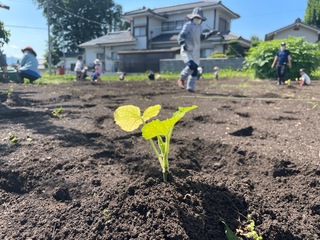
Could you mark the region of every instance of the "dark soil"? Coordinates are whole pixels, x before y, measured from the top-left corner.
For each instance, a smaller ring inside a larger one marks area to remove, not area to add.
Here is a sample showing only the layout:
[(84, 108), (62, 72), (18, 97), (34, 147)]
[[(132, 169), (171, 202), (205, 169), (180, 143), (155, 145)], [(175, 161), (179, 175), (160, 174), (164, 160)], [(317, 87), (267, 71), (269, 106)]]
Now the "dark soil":
[[(249, 213), (256, 224), (255, 229), (265, 239), (320, 239), (320, 144), (319, 105), (320, 84), (314, 80), (311, 87), (285, 86), (276, 86), (274, 81), (252, 81), (245, 79), (225, 79), (217, 81), (204, 79), (198, 82), (198, 92), (194, 94), (187, 93), (176, 86), (176, 80), (133, 82), (104, 82), (97, 85), (89, 82), (77, 82), (67, 85), (32, 85), (0, 84), (0, 213), (0, 239), (148, 239), (178, 239), (220, 240), (227, 239), (220, 221), (224, 222), (234, 231), (244, 228)], [(171, 172), (168, 183), (163, 183), (161, 168), (148, 142), (144, 140), (138, 130), (131, 133), (124, 132), (114, 123), (113, 114), (116, 108), (130, 103), (143, 109), (156, 104), (161, 104), (160, 119), (169, 118), (179, 108), (195, 105), (199, 107), (188, 113), (176, 126), (173, 132), (169, 159)], [(61, 119), (54, 117), (51, 112), (62, 106)], [(18, 140), (11, 143), (9, 134)]]

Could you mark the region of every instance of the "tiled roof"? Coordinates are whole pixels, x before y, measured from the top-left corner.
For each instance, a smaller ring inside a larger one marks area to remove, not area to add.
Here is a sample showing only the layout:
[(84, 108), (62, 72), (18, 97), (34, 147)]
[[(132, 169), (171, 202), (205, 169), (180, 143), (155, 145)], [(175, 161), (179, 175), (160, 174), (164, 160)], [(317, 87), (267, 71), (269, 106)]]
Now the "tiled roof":
[(103, 36), (81, 44), (80, 43), (79, 47), (83, 47), (96, 46), (101, 44), (106, 45), (106, 44), (121, 43), (130, 42), (135, 40), (130, 31), (120, 31), (116, 32), (111, 32), (106, 35)]
[(170, 33), (166, 34), (161, 34), (156, 37), (152, 39), (152, 42), (162, 42), (173, 41), (177, 41), (178, 37), (178, 33)]
[(153, 12), (160, 15), (172, 12), (187, 10), (193, 9), (196, 7), (209, 7), (215, 5), (217, 5), (221, 2), (219, 1), (201, 1), (197, 2), (182, 4), (164, 7), (156, 8), (154, 9), (144, 8), (128, 12), (125, 13), (124, 16), (129, 15), (143, 13), (150, 12), (152, 9), (152, 13)]
[(216, 6), (217, 5), (221, 5), (227, 11), (234, 15), (237, 18), (241, 17), (239, 15), (233, 12), (221, 3), (221, 1), (209, 0), (205, 1), (200, 1), (189, 3), (182, 4), (163, 7), (156, 8), (152, 9), (143, 7), (144, 8), (132, 11), (131, 11), (124, 13), (123, 17), (125, 18), (129, 18), (135, 15), (145, 14), (150, 13), (164, 17), (168, 14), (171, 13), (185, 11), (189, 10), (191, 12), (195, 7), (199, 7), (203, 8)]

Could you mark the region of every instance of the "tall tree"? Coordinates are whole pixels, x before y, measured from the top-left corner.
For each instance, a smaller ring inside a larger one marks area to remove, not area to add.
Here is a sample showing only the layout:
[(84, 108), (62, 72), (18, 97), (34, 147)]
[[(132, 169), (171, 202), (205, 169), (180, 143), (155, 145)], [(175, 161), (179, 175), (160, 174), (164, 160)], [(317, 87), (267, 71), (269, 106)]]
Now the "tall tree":
[[(122, 8), (120, 5), (116, 5), (113, 0), (34, 0), (37, 4), (39, 8), (43, 10), (44, 15), (48, 18), (47, 13), (49, 16), (49, 21), (51, 28), (51, 33), (53, 52), (57, 52), (61, 57), (62, 51), (67, 52), (74, 52), (78, 50), (77, 45), (104, 35), (115, 30), (121, 30), (124, 25), (121, 20)], [(49, 4), (49, 11), (46, 10)]]
[(307, 6), (305, 14), (305, 20), (304, 18), (305, 23), (306, 23), (317, 28), (320, 28), (320, 1), (318, 0), (308, 0)]
[[(0, 18), (0, 48), (4, 43), (8, 43), (9, 42), (10, 32), (11, 31), (5, 30), (4, 25), (4, 24), (1, 20)], [(4, 5), (0, 3), (0, 8), (6, 9), (8, 10), (11, 8), (8, 6)]]

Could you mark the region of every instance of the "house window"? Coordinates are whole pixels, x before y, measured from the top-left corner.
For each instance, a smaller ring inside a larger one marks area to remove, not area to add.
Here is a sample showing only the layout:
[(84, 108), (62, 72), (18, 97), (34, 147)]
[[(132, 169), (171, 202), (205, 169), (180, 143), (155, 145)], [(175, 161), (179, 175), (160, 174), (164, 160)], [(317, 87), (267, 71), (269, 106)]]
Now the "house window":
[(169, 22), (163, 22), (162, 25), (162, 31), (166, 31), (181, 30), (183, 26), (184, 22), (185, 21), (171, 21)]
[(200, 57), (202, 58), (206, 58), (210, 56), (212, 52), (212, 49), (201, 49), (200, 53)]
[(141, 36), (146, 36), (146, 27), (135, 27), (134, 30), (134, 36), (138, 37)]
[(171, 21), (172, 22), (163, 22), (162, 25), (162, 31), (170, 31), (175, 29), (175, 22)]
[(225, 19), (221, 18), (219, 20), (219, 30), (221, 33), (225, 33), (228, 32), (228, 23)]
[(117, 52), (111, 52), (111, 59), (114, 60), (118, 60), (119, 58), (119, 54), (118, 56)]
[(175, 29), (177, 30), (181, 30), (183, 26), (185, 21), (176, 21), (176, 24)]
[(97, 53), (96, 55), (97, 59), (99, 59), (101, 61), (105, 60), (104, 59), (104, 54), (102, 53)]

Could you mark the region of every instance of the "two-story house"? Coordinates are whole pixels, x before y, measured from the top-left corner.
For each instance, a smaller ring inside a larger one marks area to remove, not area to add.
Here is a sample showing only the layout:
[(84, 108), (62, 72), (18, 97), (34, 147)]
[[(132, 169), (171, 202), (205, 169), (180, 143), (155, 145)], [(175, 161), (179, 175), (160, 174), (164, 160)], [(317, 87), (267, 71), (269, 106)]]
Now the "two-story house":
[(210, 1), (201, 1), (171, 6), (152, 9), (144, 7), (141, 9), (124, 13), (123, 18), (130, 23), (130, 27), (127, 31), (111, 32), (106, 35), (88, 42), (78, 45), (85, 50), (85, 58), (87, 64), (98, 58), (101, 60), (106, 71), (144, 72), (150, 69), (157, 71), (159, 70), (159, 59), (174, 59), (179, 58), (179, 46), (177, 42), (177, 38), (186, 20), (186, 16), (191, 13), (195, 7), (201, 7), (207, 19), (203, 24), (203, 31), (218, 30), (221, 34), (213, 36), (202, 42), (201, 49), (201, 57), (205, 58), (209, 56), (214, 52), (225, 52), (228, 41), (233, 40), (237, 40), (245, 47), (250, 47), (250, 41), (244, 39), (230, 33), (231, 25), (231, 20), (241, 17), (225, 6), (219, 1), (212, 0)]
[(316, 43), (320, 41), (320, 31), (319, 29), (307, 24), (303, 22), (302, 22), (300, 18), (297, 18), (294, 23), (291, 24), (272, 32), (265, 35), (265, 41), (269, 41), (277, 39), (284, 39), (289, 37), (290, 36), (299, 37), (303, 37), (305, 41)]

